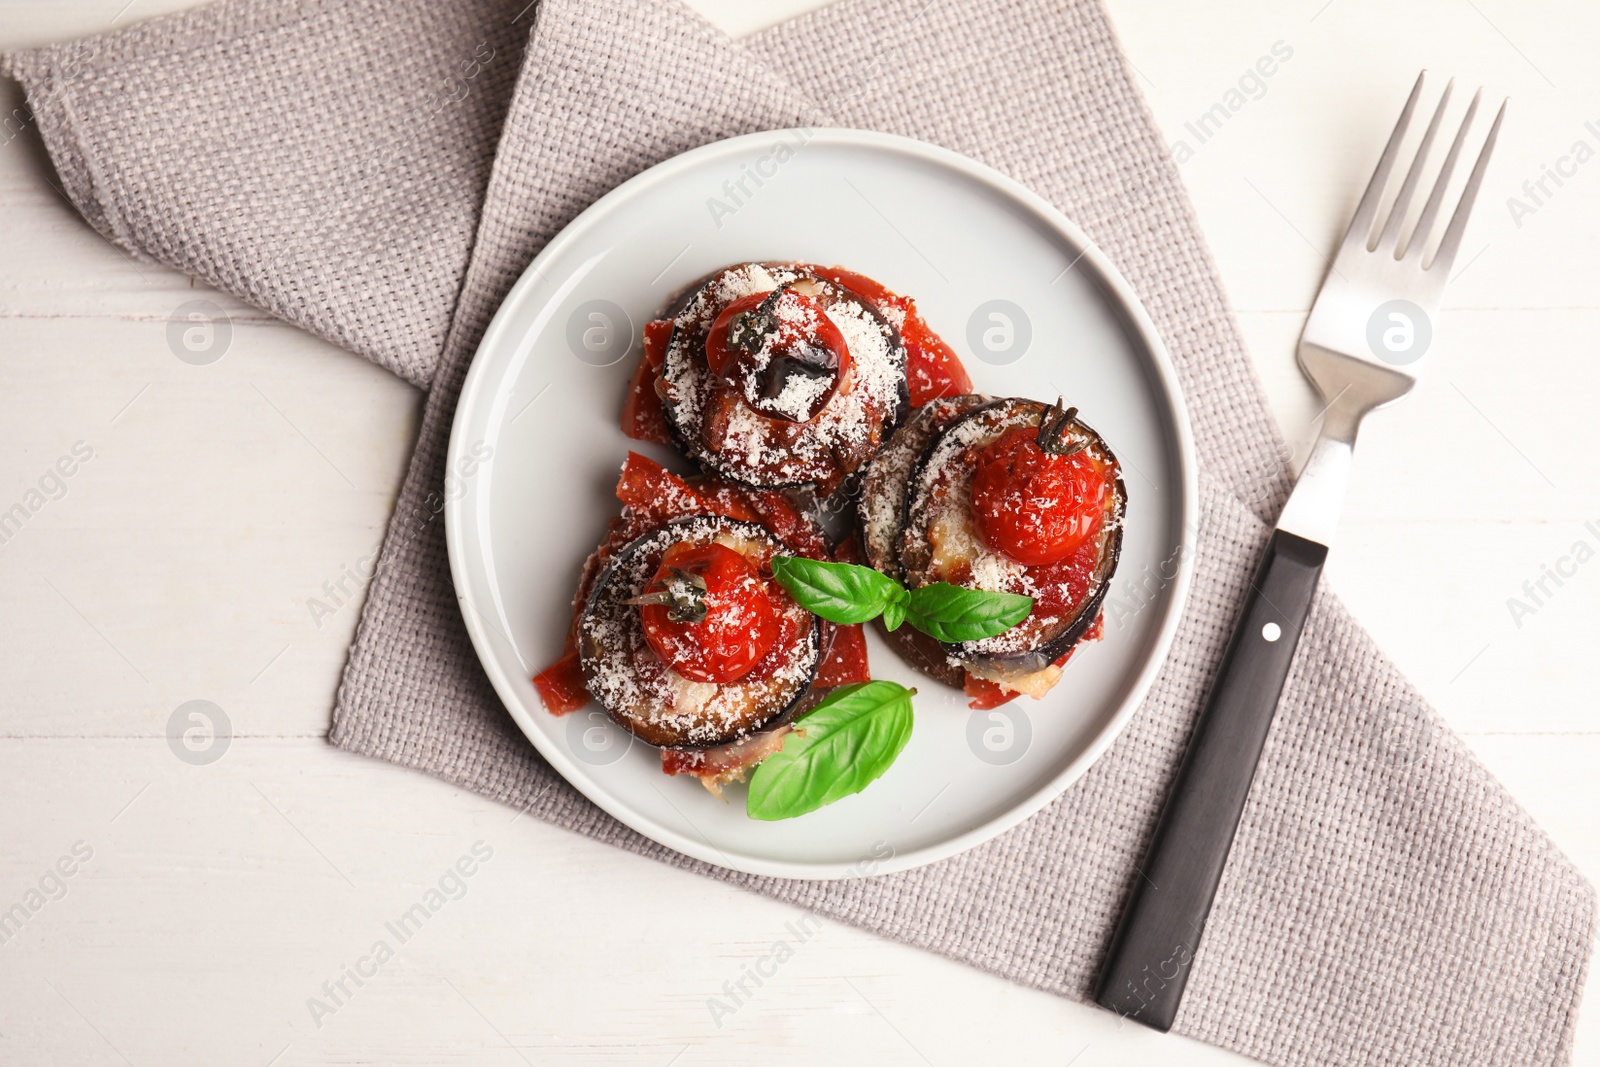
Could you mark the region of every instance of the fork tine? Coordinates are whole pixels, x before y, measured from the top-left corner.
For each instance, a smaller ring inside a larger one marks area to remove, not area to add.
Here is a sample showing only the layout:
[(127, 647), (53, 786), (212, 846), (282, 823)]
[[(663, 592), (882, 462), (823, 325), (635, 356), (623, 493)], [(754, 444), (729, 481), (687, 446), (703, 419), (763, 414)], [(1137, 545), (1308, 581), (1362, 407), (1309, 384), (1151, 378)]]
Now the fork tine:
[(1472, 100), (1444, 161), (1425, 207), (1407, 243), (1404, 255), (1407, 260), (1420, 260), (1425, 250), (1430, 233), (1439, 213), (1449, 180), (1452, 174), (1482, 98), (1481, 87)]
[(1454, 81), (1453, 77), (1446, 85), (1400, 189), (1377, 243), (1376, 248), (1394, 247), (1396, 260), (1400, 258), (1399, 235), (1413, 196), (1420, 179), (1453, 89)]
[(1408, 128), (1426, 77), (1425, 69), (1419, 76), (1348, 228), (1341, 248), (1350, 250), (1358, 241), (1362, 251), (1366, 250), (1382, 195), (1399, 153), (1400, 145)]
[(1470, 213), (1481, 185), (1506, 112), (1508, 100), (1502, 104), (1486, 138), (1477, 160), (1437, 252), (1430, 263), (1424, 266), (1430, 271), (1441, 266), (1447, 274), (1461, 243)]

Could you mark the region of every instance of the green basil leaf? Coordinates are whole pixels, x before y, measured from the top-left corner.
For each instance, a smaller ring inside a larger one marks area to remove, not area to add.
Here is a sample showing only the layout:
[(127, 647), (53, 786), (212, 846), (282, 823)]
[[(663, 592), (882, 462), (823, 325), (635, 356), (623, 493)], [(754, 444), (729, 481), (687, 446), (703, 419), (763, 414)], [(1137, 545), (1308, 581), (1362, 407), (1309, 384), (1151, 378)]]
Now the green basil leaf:
[(774, 576), (802, 607), (829, 621), (842, 624), (862, 623), (878, 616), (895, 597), (905, 593), (898, 583), (872, 568), (858, 565), (826, 562), (797, 557), (775, 556), (771, 562)]
[(781, 750), (760, 764), (751, 777), (746, 812), (753, 819), (769, 821), (798, 817), (864, 789), (886, 771), (907, 744), (913, 729), (912, 690), (887, 680), (838, 687), (797, 724), (796, 732), (788, 736)]
[(1024, 595), (971, 589), (939, 581), (910, 592), (907, 618), (914, 627), (942, 642), (953, 643), (978, 640), (998, 635), (1026, 619), (1032, 610), (1033, 598)]
[(888, 631), (893, 632), (903, 623), (906, 617), (909, 601), (909, 596), (903, 587), (897, 585), (896, 593), (885, 606), (882, 615), (883, 624)]

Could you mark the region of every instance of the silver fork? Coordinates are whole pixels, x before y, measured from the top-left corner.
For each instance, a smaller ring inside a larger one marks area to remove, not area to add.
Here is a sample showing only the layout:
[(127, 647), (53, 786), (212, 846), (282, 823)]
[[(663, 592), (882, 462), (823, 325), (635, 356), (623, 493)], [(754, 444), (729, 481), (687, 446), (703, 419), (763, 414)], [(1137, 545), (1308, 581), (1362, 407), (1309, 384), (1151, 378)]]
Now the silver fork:
[(1394, 169), (1426, 79), (1426, 71), (1418, 79), (1314, 303), (1297, 349), (1300, 367), (1324, 400), (1323, 426), (1312, 453), (1277, 525), (1323, 545), (1331, 544), (1351, 464), (1354, 443), (1360, 423), (1368, 412), (1396, 401), (1411, 390), (1429, 348), (1440, 303), (1506, 110), (1502, 103), (1436, 253), (1425, 263), (1425, 250), (1439, 216), (1448, 185), (1483, 95), (1475, 94), (1412, 233), (1403, 244), (1400, 233), (1451, 94), (1453, 80), (1446, 87), (1380, 233), (1373, 234), (1383, 193)]
[(1475, 94), (1410, 235), (1401, 238), (1454, 84), (1447, 85), (1380, 230), (1377, 217), (1427, 78), (1419, 76), (1315, 301), (1298, 346), (1299, 365), (1325, 401), (1321, 433), (1282, 513), (1199, 719), (1101, 971), (1097, 1002), (1163, 1032), (1174, 1020), (1266, 737), (1331, 544), (1348, 479), (1357, 431), (1367, 413), (1402, 398), (1412, 388), (1431, 343), (1434, 320), (1504, 116), (1500, 107), (1437, 249), (1430, 258), (1425, 254), (1482, 93)]

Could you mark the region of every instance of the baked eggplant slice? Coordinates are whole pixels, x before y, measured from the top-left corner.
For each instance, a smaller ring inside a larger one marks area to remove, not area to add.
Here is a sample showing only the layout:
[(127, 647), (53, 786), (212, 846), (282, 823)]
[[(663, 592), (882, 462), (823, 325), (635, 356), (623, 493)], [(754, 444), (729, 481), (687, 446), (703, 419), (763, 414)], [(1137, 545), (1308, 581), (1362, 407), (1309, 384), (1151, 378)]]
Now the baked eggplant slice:
[[(913, 588), (942, 581), (974, 588), (1027, 594), (1036, 600), (1029, 618), (997, 637), (942, 646), (949, 660), (971, 674), (1033, 696), (1043, 692), (1060, 676), (1057, 664), (1096, 623), (1118, 561), (1127, 496), (1117, 460), (1101, 436), (1068, 410), (1031, 400), (1010, 397), (969, 409), (936, 433), (908, 478), (897, 555), (905, 584)], [(1039, 530), (1041, 518), (1028, 498), (996, 515), (986, 495), (983, 509), (974, 505), (975, 482), (984, 479), (983, 491), (993, 482), (979, 467), (994, 463), (997, 451), (1016, 444), (1055, 456), (1074, 457), (1073, 467), (1086, 472), (1097, 492), (1075, 545), (1063, 558), (1028, 563), (990, 547), (982, 531), (1000, 520), (1015, 529)]]
[(897, 328), (867, 299), (798, 265), (748, 263), (725, 268), (693, 290), (675, 311), (656, 386), (670, 432), (684, 453), (704, 468), (743, 484), (769, 488), (813, 487), (823, 494), (835, 492), (876, 454), (908, 412), (907, 353)]
[(857, 515), (864, 554), (868, 565), (897, 580), (903, 579), (898, 553), (900, 536), (904, 526), (906, 493), (911, 477), (932, 441), (958, 416), (992, 400), (982, 394), (963, 394), (935, 399), (913, 411), (909, 419), (897, 429), (887, 444), (871, 461), (862, 480), (857, 505)]
[[(862, 479), (856, 509), (862, 552), (867, 564), (900, 582), (904, 577), (898, 554), (900, 537), (904, 526), (906, 494), (909, 480), (933, 439), (956, 417), (992, 399), (979, 393), (937, 398), (914, 410), (870, 463)], [(911, 666), (936, 680), (960, 689), (964, 680), (962, 666), (951, 662), (940, 642), (909, 625), (890, 631), (885, 628), (880, 617), (876, 622), (877, 633)]]
[[(650, 745), (690, 750), (726, 745), (788, 721), (799, 708), (814, 680), (823, 653), (820, 621), (789, 598), (771, 578), (770, 559), (788, 549), (761, 525), (705, 514), (670, 522), (643, 534), (615, 553), (595, 583), (577, 623), (578, 653), (587, 690), (619, 725)], [(714, 546), (732, 550), (748, 565), (748, 573), (767, 588), (771, 609), (767, 623), (776, 637), (733, 682), (697, 680), (686, 662), (675, 668), (662, 659), (647, 632), (646, 613), (658, 606), (677, 623), (704, 621), (707, 601), (703, 579), (695, 592), (695, 576), (667, 566), (684, 583), (670, 590), (685, 597), (681, 603), (671, 600), (660, 579), (667, 553)]]

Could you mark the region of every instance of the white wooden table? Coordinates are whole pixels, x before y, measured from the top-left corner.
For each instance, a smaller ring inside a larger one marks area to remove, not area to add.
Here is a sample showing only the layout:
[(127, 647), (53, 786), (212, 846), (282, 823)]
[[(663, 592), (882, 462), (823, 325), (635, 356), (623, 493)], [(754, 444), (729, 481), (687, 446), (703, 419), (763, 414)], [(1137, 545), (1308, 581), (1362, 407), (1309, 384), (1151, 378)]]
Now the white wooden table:
[[(318, 620), (307, 605), (380, 540), (418, 420), (418, 394), (380, 370), (169, 271), (135, 264), (93, 233), (54, 190), (35, 138), (21, 135), (0, 149), (0, 512), (38, 488), (48, 499), (0, 553), (0, 911), (38, 891), (43, 905), (0, 948), (0, 1064), (639, 1063), (855, 1062), (1149, 1064), (1243, 1061), (826, 921), (734, 1016), (714, 1019), (707, 1005), (803, 917), (797, 910), (562, 832), (421, 775), (345, 754), (326, 745), (330, 704), (359, 610), (353, 601)], [(1514, 619), (1507, 602), (1583, 543), (1600, 548), (1600, 487), (1594, 412), (1600, 383), (1600, 75), (1592, 57), (1600, 11), (1590, 0), (1532, 5), (1505, 0), (1238, 0), (1200, 5), (1111, 0), (1111, 11), (1163, 130), (1192, 149), (1182, 168), (1285, 433), (1303, 456), (1315, 405), (1292, 365), (1292, 345), (1323, 269), (1417, 69), (1426, 65), (1515, 100), (1437, 341), (1436, 372), (1399, 411), (1370, 420), (1329, 581), (1501, 780), (1592, 879), (1599, 875), (1600, 561), (1577, 563), (1533, 612)], [(0, 49), (37, 44), (128, 24), (191, 0), (0, 0)], [(204, 296), (233, 318), (226, 358), (198, 367), (173, 358), (166, 323), (178, 305)], [(194, 699), (224, 708), (233, 735), (220, 759), (202, 766), (178, 759), (164, 738), (174, 710)], [(372, 944), (477, 844), (492, 853), (444, 910), (380, 962)], [(1291, 53), (1202, 144), (1188, 127), (1273, 48)], [(735, 35), (777, 21), (818, 1), (695, 0)], [(1580, 1024), (1577, 1061), (1600, 1063), (1600, 1010)], [(20, 104), (15, 84), (3, 84), (3, 112)]]

